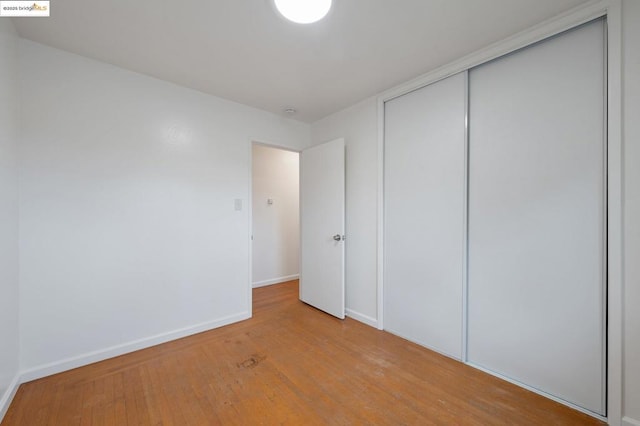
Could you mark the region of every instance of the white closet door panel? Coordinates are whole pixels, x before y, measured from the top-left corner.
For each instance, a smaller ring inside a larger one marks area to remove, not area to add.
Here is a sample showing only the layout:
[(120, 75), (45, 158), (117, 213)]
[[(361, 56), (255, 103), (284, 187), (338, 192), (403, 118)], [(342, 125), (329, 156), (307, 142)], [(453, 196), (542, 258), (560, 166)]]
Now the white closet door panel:
[(385, 108), (385, 260), (384, 328), (391, 332), (456, 358), (461, 359), (462, 331), (462, 317), (464, 188), (465, 172), (465, 73), (451, 77), (387, 102)]
[(474, 69), (470, 73), (469, 202), (469, 246), (468, 357), (471, 362), (597, 413), (604, 414), (604, 355), (605, 196), (604, 187), (604, 23), (600, 20)]

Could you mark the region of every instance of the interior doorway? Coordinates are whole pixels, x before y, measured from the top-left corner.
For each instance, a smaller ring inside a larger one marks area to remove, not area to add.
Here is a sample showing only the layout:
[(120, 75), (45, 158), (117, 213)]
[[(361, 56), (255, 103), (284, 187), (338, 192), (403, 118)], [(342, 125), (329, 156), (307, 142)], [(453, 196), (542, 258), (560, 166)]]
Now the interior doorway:
[(251, 220), (252, 232), (252, 266), (252, 288), (262, 287), (298, 279), (300, 270), (300, 235), (299, 152), (292, 151), (254, 142), (252, 146), (252, 204)]

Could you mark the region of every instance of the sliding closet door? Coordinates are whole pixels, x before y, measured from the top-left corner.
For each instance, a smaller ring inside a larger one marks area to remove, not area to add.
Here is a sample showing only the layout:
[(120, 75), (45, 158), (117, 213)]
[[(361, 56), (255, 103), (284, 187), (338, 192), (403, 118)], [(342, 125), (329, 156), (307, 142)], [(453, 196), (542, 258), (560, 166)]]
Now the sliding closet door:
[(469, 207), (468, 358), (470, 362), (597, 413), (604, 414), (605, 354), (605, 202), (604, 81), (604, 22), (599, 20), (474, 69), (470, 72)]
[(456, 358), (461, 359), (462, 325), (462, 289), (463, 283), (465, 148), (465, 108), (466, 73), (450, 77), (385, 103), (385, 225), (384, 328), (393, 333)]

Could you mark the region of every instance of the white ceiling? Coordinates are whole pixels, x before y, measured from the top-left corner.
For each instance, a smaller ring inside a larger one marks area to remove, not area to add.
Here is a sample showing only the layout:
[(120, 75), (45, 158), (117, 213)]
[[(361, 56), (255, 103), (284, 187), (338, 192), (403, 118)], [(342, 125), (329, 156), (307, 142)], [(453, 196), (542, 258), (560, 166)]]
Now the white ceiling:
[(51, 4), (51, 18), (15, 18), (14, 22), (22, 37), (235, 101), (279, 114), (288, 106), (298, 109), (295, 119), (311, 122), (447, 63), (466, 54), (520, 31), (588, 0), (334, 0), (334, 5), (326, 19), (311, 25), (292, 24), (279, 16), (270, 0), (53, 0)]

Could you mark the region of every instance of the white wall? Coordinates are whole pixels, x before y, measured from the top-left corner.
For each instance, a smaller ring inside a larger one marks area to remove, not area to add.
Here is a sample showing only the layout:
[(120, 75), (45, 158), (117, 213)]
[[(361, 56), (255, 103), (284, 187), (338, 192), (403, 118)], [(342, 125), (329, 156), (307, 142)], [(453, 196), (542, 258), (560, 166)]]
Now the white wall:
[(18, 62), (17, 49), (18, 39), (12, 23), (7, 17), (0, 20), (0, 421), (14, 390), (19, 367), (18, 306), (19, 302), (18, 261), (18, 164), (17, 155), (19, 131), (18, 111), (19, 99)]
[(624, 278), (625, 282), (624, 297), (625, 304), (624, 329), (624, 389), (623, 414), (628, 424), (640, 425), (640, 2), (636, 0), (623, 0), (623, 72), (624, 110), (625, 194), (625, 226), (624, 235), (625, 243)]
[[(253, 237), (252, 270), (253, 287), (257, 287), (282, 282), (297, 278), (299, 273), (299, 153), (255, 144), (252, 149), (252, 233)], [(273, 204), (267, 203), (270, 198)]]
[(311, 125), (311, 136), (313, 145), (339, 138), (344, 138), (346, 143), (346, 293), (346, 303), (347, 315), (375, 326), (378, 317), (377, 310), (377, 181), (378, 156), (377, 147), (377, 106), (375, 98), (371, 98), (344, 110), (336, 113)]
[[(21, 221), (20, 251), (21, 297), (21, 365), (27, 379), (249, 317), (249, 208), (250, 140), (270, 140), (296, 150), (308, 143), (310, 126), (21, 39), (20, 47), (22, 87), (23, 94), (20, 197)], [(234, 199), (242, 199), (242, 211), (235, 211)]]

